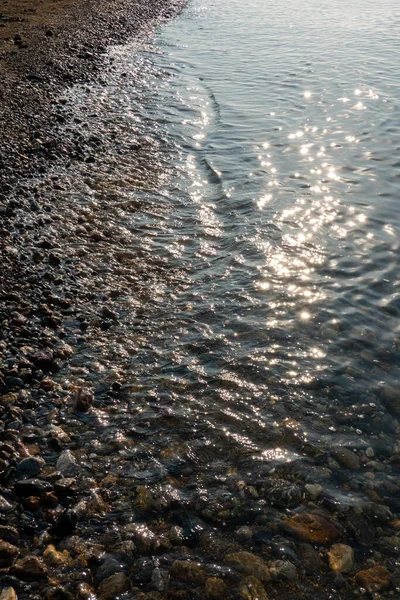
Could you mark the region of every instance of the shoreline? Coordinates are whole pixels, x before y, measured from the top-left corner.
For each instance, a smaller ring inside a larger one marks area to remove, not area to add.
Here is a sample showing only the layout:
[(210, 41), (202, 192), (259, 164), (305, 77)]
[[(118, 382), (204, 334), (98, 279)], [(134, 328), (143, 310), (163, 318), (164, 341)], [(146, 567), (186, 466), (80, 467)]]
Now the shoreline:
[[(63, 213), (63, 180), (57, 178), (57, 164), (83, 165), (88, 171), (101, 149), (101, 140), (92, 140), (90, 134), (78, 138), (76, 129), (65, 136), (66, 127), (74, 114), (73, 107), (64, 103), (62, 93), (75, 84), (100, 81), (109, 64), (105, 48), (142, 34), (155, 18), (165, 19), (179, 11), (182, 5), (155, 1), (150, 8), (144, 2), (44, 1), (39, 12), (18, 17), (19, 6), (29, 11), (29, 4), (17, 1), (11, 13), (0, 7), (0, 15), (10, 15), (0, 33), (9, 39), (1, 48), (0, 118), (7, 128), (0, 143), (0, 192), (2, 280), (0, 290), (0, 416), (2, 432), (0, 451), (0, 588), (14, 588), (19, 600), (113, 599), (120, 595), (138, 600), (194, 600), (232, 598), (289, 600), (357, 597), (360, 585), (367, 589), (366, 598), (376, 589), (385, 592), (395, 586), (394, 556), (384, 557), (381, 565), (369, 560), (365, 548), (373, 544), (376, 526), (369, 524), (379, 517), (381, 529), (390, 532), (387, 513), (365, 517), (337, 506), (329, 496), (319, 498), (315, 489), (307, 496), (294, 474), (293, 489), (307, 518), (292, 517), (293, 524), (304, 526), (307, 541), (269, 543), (274, 534), (286, 533), (273, 497), (286, 492), (290, 474), (282, 470), (284, 481), (278, 479), (266, 506), (272, 517), (258, 520), (255, 545), (246, 519), (257, 519), (256, 501), (257, 489), (247, 484), (239, 496), (234, 476), (231, 481), (234, 504), (225, 509), (232, 523), (225, 528), (226, 515), (220, 514), (218, 503), (202, 510), (207, 529), (197, 522), (193, 504), (187, 504), (154, 485), (92, 468), (88, 438), (95, 444), (103, 431), (97, 411), (85, 413), (91, 403), (117, 423), (118, 411), (129, 410), (123, 378), (118, 372), (93, 389), (85, 388), (84, 351), (97, 335), (106, 343), (107, 331), (126, 325), (119, 315), (117, 290), (105, 290), (101, 297), (81, 273), (92, 266), (92, 254), (71, 253), (73, 243), (107, 244), (106, 211), (91, 220), (77, 211), (68, 230), (69, 213)], [(354, 521), (357, 556), (364, 573), (359, 582), (328, 569), (328, 547), (339, 539), (345, 543)], [(104, 438), (101, 451), (136, 450), (148, 434), (138, 431), (128, 440)], [(191, 481), (190, 464), (173, 463), (166, 482), (174, 481), (175, 491)], [(293, 548), (302, 547), (301, 575), (295, 575)], [(140, 526), (122, 518), (133, 505)], [(315, 541), (307, 528), (310, 522), (321, 536)], [(15, 600), (11, 592), (0, 600)], [(261, 483), (259, 494), (266, 493)]]

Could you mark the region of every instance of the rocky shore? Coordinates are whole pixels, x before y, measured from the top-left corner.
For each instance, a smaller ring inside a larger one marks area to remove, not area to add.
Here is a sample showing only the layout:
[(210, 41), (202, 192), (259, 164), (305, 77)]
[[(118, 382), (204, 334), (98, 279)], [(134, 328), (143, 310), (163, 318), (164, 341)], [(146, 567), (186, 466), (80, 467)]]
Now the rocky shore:
[[(242, 458), (223, 477), (199, 466), (183, 440), (159, 451), (158, 461), (153, 461), (157, 435), (148, 430), (148, 416), (138, 419), (134, 429), (125, 421), (133, 409), (122, 369), (86, 356), (95, 343), (110, 345), (109, 331), (118, 342), (126, 325), (119, 286), (105, 287), (100, 295), (94, 281), (100, 275), (82, 244), (108, 249), (110, 213), (92, 214), (82, 208), (73, 213), (59, 200), (68, 187), (57, 173), (57, 165), (91, 167), (106, 141), (89, 130), (85, 136), (67, 125), (75, 117), (62, 92), (75, 83), (99, 80), (109, 64), (106, 47), (144, 33), (154, 19), (171, 17), (181, 6), (157, 0), (151, 2), (91, 1), (0, 2), (0, 113), (2, 132), (0, 143), (0, 244), (1, 260), (0, 309), (0, 600), (54, 600), (131, 598), (137, 600), (233, 600), (395, 598), (400, 594), (398, 559), (400, 545), (399, 450), (391, 441), (399, 432), (398, 420), (371, 406), (355, 407), (353, 413), (370, 411), (371, 422), (391, 435), (376, 437), (376, 446), (356, 451), (344, 448), (314, 448), (296, 436), (296, 421), (289, 418), (279, 440), (297, 449), (306, 461), (276, 468)], [(332, 495), (329, 490), (335, 476), (344, 489), (364, 493), (364, 500), (353, 505)], [(384, 393), (393, 415), (399, 415), (399, 393), (388, 388)], [(312, 471), (319, 472), (322, 485), (308, 480)], [(165, 429), (176, 426), (165, 410)], [(120, 265), (129, 259), (120, 251)]]

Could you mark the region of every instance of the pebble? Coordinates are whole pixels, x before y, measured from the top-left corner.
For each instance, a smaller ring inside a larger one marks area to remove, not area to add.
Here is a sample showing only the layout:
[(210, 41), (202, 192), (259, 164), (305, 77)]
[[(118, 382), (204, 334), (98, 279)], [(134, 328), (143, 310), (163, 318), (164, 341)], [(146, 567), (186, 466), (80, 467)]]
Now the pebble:
[(71, 558), (69, 553), (66, 549), (62, 552), (58, 552), (54, 546), (54, 545), (50, 544), (46, 549), (43, 554), (43, 558), (45, 563), (49, 566), (66, 566), (71, 564)]
[(29, 581), (39, 579), (44, 577), (46, 573), (46, 568), (41, 559), (34, 555), (30, 555), (23, 558), (17, 561), (13, 567), (12, 572), (16, 576), (24, 581)]
[(14, 486), (14, 490), (17, 495), (21, 497), (40, 496), (45, 492), (52, 491), (53, 487), (49, 482), (42, 480), (37, 479), (27, 479), (16, 482)]
[(56, 464), (56, 468), (62, 475), (66, 477), (70, 477), (76, 474), (78, 470), (78, 465), (75, 457), (73, 453), (69, 450), (65, 450), (59, 457)]
[(23, 459), (18, 463), (17, 467), (17, 471), (18, 475), (26, 477), (33, 477), (39, 474), (45, 465), (45, 461), (40, 457), (31, 456), (33, 457), (28, 457)]
[(307, 542), (312, 542), (324, 545), (327, 545), (337, 541), (340, 536), (340, 533), (337, 527), (330, 521), (318, 514), (308, 513), (302, 513), (292, 517), (281, 523), (280, 527), (284, 532), (301, 540)]
[(13, 505), (8, 502), (1, 494), (0, 496), (0, 513), (6, 513), (12, 510), (13, 509)]
[(1, 590), (0, 596), (0, 600), (17, 600), (17, 595), (13, 587), (6, 587)]
[(360, 469), (360, 460), (358, 456), (352, 451), (346, 448), (342, 447), (332, 448), (332, 453), (334, 457), (338, 460), (338, 462), (347, 468), (351, 470), (356, 470)]
[(225, 583), (222, 579), (215, 577), (209, 577), (205, 583), (205, 587), (206, 597), (217, 600), (223, 598), (227, 590), (227, 587)]
[(19, 553), (18, 548), (8, 542), (4, 541), (0, 541), (0, 568), (10, 567), (14, 561)]
[(268, 597), (264, 587), (261, 581), (254, 576), (250, 576), (244, 577), (240, 582), (238, 590), (241, 597), (245, 600), (268, 600)]
[(321, 572), (325, 567), (324, 563), (321, 558), (317, 551), (309, 544), (304, 543), (299, 545), (298, 552), (300, 555), (307, 570), (311, 572)]
[(115, 598), (128, 591), (130, 587), (129, 579), (125, 573), (120, 572), (112, 575), (101, 582), (98, 588), (98, 593), (101, 600), (115, 600)]
[(379, 565), (369, 569), (360, 571), (355, 575), (355, 579), (359, 586), (364, 588), (371, 593), (380, 592), (389, 588), (390, 582), (390, 574), (388, 570), (384, 567)]
[(207, 578), (206, 574), (202, 567), (198, 564), (191, 561), (175, 560), (171, 567), (171, 576), (176, 579), (189, 583), (196, 584), (200, 584), (204, 583)]
[(278, 560), (270, 563), (269, 568), (269, 572), (273, 580), (284, 580), (295, 581), (297, 578), (297, 569), (290, 561)]
[(350, 546), (343, 544), (334, 544), (328, 552), (329, 562), (331, 569), (337, 573), (347, 573), (351, 571), (354, 565), (354, 554), (353, 550)]
[(77, 389), (72, 398), (74, 411), (75, 410), (82, 412), (88, 412), (93, 404), (94, 398), (94, 391), (90, 388), (81, 387)]
[(323, 491), (324, 488), (319, 484), (305, 484), (305, 489), (310, 499), (314, 501), (317, 500), (320, 495)]
[(253, 576), (262, 581), (267, 582), (271, 579), (270, 573), (264, 561), (258, 556), (249, 552), (242, 551), (235, 553), (229, 554), (225, 556), (225, 562), (234, 568), (234, 569), (243, 574)]

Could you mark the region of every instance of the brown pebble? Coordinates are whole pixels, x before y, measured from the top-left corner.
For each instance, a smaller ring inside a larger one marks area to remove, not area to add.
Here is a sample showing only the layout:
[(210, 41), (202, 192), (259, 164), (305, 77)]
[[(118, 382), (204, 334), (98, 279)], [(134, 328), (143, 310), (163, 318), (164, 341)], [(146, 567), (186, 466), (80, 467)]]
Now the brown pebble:
[(319, 515), (311, 513), (302, 513), (292, 517), (281, 523), (281, 529), (286, 533), (306, 542), (312, 542), (324, 545), (331, 544), (337, 541), (340, 537), (340, 533), (337, 527), (331, 522)]
[(382, 591), (388, 589), (390, 580), (390, 574), (388, 570), (384, 567), (379, 565), (367, 570), (360, 571), (355, 575), (355, 579), (358, 584), (362, 587), (366, 589), (369, 593), (373, 593)]

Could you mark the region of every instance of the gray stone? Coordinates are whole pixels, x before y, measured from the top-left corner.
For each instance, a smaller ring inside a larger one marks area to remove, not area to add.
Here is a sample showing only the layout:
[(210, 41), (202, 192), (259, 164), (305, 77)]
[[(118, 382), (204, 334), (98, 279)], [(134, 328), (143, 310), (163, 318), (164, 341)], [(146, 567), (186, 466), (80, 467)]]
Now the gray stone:
[(75, 457), (70, 450), (65, 450), (59, 457), (57, 461), (56, 468), (61, 474), (67, 477), (72, 476), (76, 474), (78, 470), (78, 465)]

